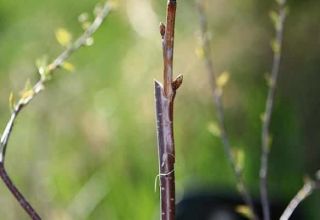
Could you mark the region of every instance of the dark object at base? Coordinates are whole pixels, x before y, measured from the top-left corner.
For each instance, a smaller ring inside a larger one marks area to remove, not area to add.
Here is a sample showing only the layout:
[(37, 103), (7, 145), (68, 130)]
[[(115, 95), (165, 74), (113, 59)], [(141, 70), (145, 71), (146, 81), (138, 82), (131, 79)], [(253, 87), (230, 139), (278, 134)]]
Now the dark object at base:
[[(208, 191), (202, 191), (200, 192), (194, 192), (184, 196), (182, 200), (177, 204), (176, 213), (176, 220), (248, 220), (248, 218), (242, 214), (237, 211), (242, 205), (243, 208), (244, 204), (240, 197), (237, 195), (219, 193), (215, 193)], [(278, 219), (284, 210), (287, 204), (286, 201), (271, 201), (271, 212), (272, 216), (271, 219)], [(298, 208), (290, 220), (303, 220), (300, 210), (299, 212)], [(255, 200), (255, 206), (261, 218), (261, 214), (260, 201)]]

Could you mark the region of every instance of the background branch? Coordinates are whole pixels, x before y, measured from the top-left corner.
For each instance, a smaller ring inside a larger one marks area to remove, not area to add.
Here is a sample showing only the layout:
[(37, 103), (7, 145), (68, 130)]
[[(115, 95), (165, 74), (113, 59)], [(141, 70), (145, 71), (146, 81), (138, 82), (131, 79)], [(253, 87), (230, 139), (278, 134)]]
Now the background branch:
[(280, 218), (280, 220), (288, 220), (291, 216), (299, 204), (304, 200), (310, 195), (311, 195), (313, 191), (320, 188), (320, 182), (319, 180), (313, 181), (315, 180), (306, 180), (302, 188), (301, 188), (290, 202), (283, 213)]
[(270, 208), (268, 196), (268, 188), (267, 184), (268, 180), (268, 164), (270, 148), (271, 141), (270, 134), (270, 125), (274, 102), (275, 93), (279, 71), (280, 64), (281, 58), (281, 52), (283, 39), (284, 25), (285, 20), (287, 12), (286, 7), (286, 0), (277, 0), (278, 5), (279, 9), (277, 13), (273, 11), (270, 14), (271, 18), (274, 23), (276, 34), (275, 38), (271, 45), (274, 53), (272, 67), (271, 76), (268, 81), (269, 87), (265, 110), (263, 114), (262, 121), (262, 132), (261, 136), (262, 140), (261, 149), (261, 162), (259, 174), (260, 178), (260, 194), (264, 220), (270, 220)]
[(220, 132), (221, 139), (224, 149), (226, 155), (233, 172), (236, 178), (237, 188), (247, 206), (249, 207), (252, 213), (252, 219), (259, 219), (256, 213), (250, 193), (246, 186), (243, 176), (243, 172), (241, 168), (237, 166), (236, 159), (233, 152), (225, 126), (224, 112), (223, 108), (222, 99), (222, 93), (221, 88), (218, 88), (217, 83), (218, 76), (215, 71), (213, 63), (212, 58), (210, 42), (208, 35), (208, 29), (207, 18), (204, 7), (204, 0), (197, 0), (197, 7), (199, 16), (200, 26), (201, 41), (202, 47), (203, 57), (208, 74), (209, 80), (212, 90), (213, 100), (216, 108), (216, 112), (218, 120), (218, 124)]
[[(81, 36), (72, 43), (55, 59), (48, 65), (44, 67), (38, 69), (40, 76), (40, 78), (30, 90), (24, 91), (18, 102), (13, 104), (10, 118), (6, 125), (1, 137), (0, 142), (0, 176), (7, 187), (10, 191), (15, 197), (21, 206), (27, 213), (32, 219), (36, 220), (41, 219), (37, 213), (30, 204), (19, 191), (9, 177), (6, 171), (4, 166), (6, 149), (8, 144), (9, 139), (13, 130), (14, 125), (18, 115), (40, 92), (44, 90), (45, 83), (50, 80), (51, 77), (57, 69), (59, 69), (70, 56), (76, 51), (83, 46), (87, 45), (87, 40), (96, 32), (111, 10), (112, 6), (110, 3), (106, 2), (98, 13), (91, 25), (87, 28)], [(12, 96), (9, 97), (12, 99)]]

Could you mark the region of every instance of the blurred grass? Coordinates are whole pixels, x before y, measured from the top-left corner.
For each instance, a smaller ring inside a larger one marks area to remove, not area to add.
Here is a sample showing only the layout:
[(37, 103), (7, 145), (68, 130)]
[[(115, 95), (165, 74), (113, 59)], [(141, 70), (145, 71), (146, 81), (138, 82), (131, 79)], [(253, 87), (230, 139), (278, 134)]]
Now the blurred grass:
[[(158, 26), (159, 21), (164, 21), (165, 11), (165, 1), (144, 1), (123, 0), (94, 37), (95, 42), (93, 46), (81, 49), (70, 60), (76, 67), (75, 74), (59, 71), (43, 93), (32, 102), (19, 117), (8, 148), (7, 168), (13, 179), (45, 219), (158, 219), (159, 192), (154, 192), (154, 179), (158, 171), (153, 96), (153, 79), (162, 79), (162, 56)], [(271, 23), (268, 19), (268, 12), (274, 6), (270, 2), (259, 2), (248, 0), (239, 2), (216, 0), (207, 2), (212, 34), (212, 48), (218, 73), (227, 70), (231, 72), (231, 80), (225, 90), (224, 101), (228, 127), (233, 145), (245, 151), (245, 174), (254, 194), (258, 195), (258, 176), (260, 137), (260, 115), (263, 110), (266, 91), (264, 75), (270, 68), (272, 54), (269, 45), (273, 32)], [(319, 131), (319, 126), (310, 128), (308, 122), (317, 120), (318, 99), (312, 98), (316, 96), (319, 86), (308, 88), (309, 83), (319, 79), (318, 73), (319, 50), (311, 49), (320, 47), (320, 33), (317, 25), (320, 3), (292, 1), (285, 39), (284, 58), (272, 127), (274, 143), (272, 149), (270, 171), (270, 187), (273, 196), (289, 199), (301, 184), (304, 173), (312, 173), (319, 157), (309, 155), (320, 151), (315, 147), (320, 141), (309, 142)], [(175, 73), (184, 74), (184, 82), (177, 96), (175, 114), (177, 191), (180, 198), (191, 186), (219, 188), (223, 185), (226, 190), (234, 190), (234, 180), (220, 144), (220, 140), (212, 136), (207, 129), (208, 124), (216, 119), (206, 74), (201, 60), (196, 56), (198, 23), (193, 0), (179, 2), (177, 16), (177, 27), (175, 49)], [(34, 60), (45, 54), (52, 60), (62, 49), (54, 39), (54, 31), (60, 27), (67, 28), (75, 37), (82, 32), (76, 17), (83, 12), (92, 13), (95, 1), (35, 1), (16, 1), (0, 0), (0, 124), (3, 129), (9, 116), (8, 98), (10, 91), (19, 92), (28, 78), (36, 80)], [(0, 190), (0, 219), (28, 219), (2, 183)], [(315, 116), (309, 119), (304, 115), (311, 109)], [(305, 133), (306, 126), (311, 132)]]

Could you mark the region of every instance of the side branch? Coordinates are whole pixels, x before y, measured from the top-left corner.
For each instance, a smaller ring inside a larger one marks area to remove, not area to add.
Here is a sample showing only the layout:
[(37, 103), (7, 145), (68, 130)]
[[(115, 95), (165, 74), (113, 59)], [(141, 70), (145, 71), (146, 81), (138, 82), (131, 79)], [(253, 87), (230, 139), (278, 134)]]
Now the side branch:
[(26, 212), (33, 220), (37, 220), (41, 219), (37, 213), (27, 201), (14, 184), (10, 179), (4, 167), (6, 149), (16, 120), (19, 114), (40, 92), (44, 90), (45, 85), (47, 81), (49, 81), (57, 69), (59, 69), (70, 56), (81, 47), (86, 45), (88, 39), (96, 32), (111, 10), (112, 6), (110, 3), (106, 2), (99, 12), (95, 18), (93, 22), (84, 32), (81, 36), (72, 43), (55, 59), (48, 65), (38, 69), (38, 73), (40, 74), (40, 79), (34, 84), (32, 88), (28, 90), (23, 92), (23, 94), (17, 102), (12, 106), (12, 110), (10, 118), (6, 125), (1, 137), (0, 142), (0, 176), (7, 187), (17, 200), (21, 206)]
[(267, 184), (268, 180), (268, 164), (270, 148), (270, 125), (274, 102), (275, 93), (279, 71), (280, 64), (281, 58), (281, 52), (283, 39), (284, 25), (285, 20), (286, 16), (286, 0), (280, 0), (276, 2), (278, 2), (279, 6), (279, 10), (278, 14), (274, 12), (271, 16), (276, 30), (276, 35), (275, 39), (272, 43), (272, 48), (274, 53), (273, 60), (272, 68), (271, 77), (269, 81), (269, 89), (265, 109), (262, 120), (262, 132), (261, 136), (262, 140), (261, 149), (261, 162), (259, 174), (260, 178), (260, 194), (264, 220), (270, 220), (270, 211), (268, 195), (268, 188)]
[(207, 19), (205, 11), (202, 0), (198, 0), (197, 3), (198, 15), (199, 13), (200, 26), (202, 49), (204, 56), (203, 56), (205, 64), (208, 74), (210, 84), (212, 88), (213, 101), (216, 107), (216, 112), (218, 120), (218, 124), (221, 135), (220, 135), (224, 150), (232, 170), (235, 176), (238, 190), (247, 206), (249, 207), (252, 213), (252, 218), (256, 220), (259, 219), (256, 213), (251, 196), (247, 188), (243, 177), (243, 173), (242, 169), (237, 166), (236, 160), (232, 150), (227, 132), (225, 126), (224, 112), (223, 107), (221, 93), (220, 89), (217, 86), (217, 75), (214, 69), (210, 47), (210, 41), (208, 36)]
[(110, 12), (112, 8), (111, 3), (106, 2), (102, 9), (96, 17), (93, 22), (80, 37), (76, 40), (51, 63), (43, 69), (39, 69), (40, 78), (39, 80), (28, 93), (28, 96), (21, 97), (17, 104), (13, 107), (12, 111), (11, 116), (7, 124), (1, 137), (0, 144), (0, 162), (4, 162), (6, 149), (13, 127), (16, 119), (22, 109), (32, 101), (34, 97), (38, 95), (44, 88), (45, 83), (47, 82), (57, 69), (59, 69), (68, 58), (77, 50), (86, 44), (87, 40), (94, 34), (101, 25), (104, 20)]
[(291, 216), (299, 204), (303, 201), (310, 195), (311, 195), (314, 190), (319, 189), (320, 189), (320, 181), (318, 180), (315, 181), (311, 180), (307, 180), (303, 186), (294, 197), (290, 202), (283, 213), (280, 218), (280, 220), (288, 220)]

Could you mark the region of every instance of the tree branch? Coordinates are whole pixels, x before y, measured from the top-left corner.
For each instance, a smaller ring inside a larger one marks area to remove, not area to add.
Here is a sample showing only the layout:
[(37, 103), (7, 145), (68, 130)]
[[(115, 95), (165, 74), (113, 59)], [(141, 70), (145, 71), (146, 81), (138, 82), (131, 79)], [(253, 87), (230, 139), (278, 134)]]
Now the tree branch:
[(5, 159), (5, 155), (9, 139), (12, 133), (15, 122), (19, 114), (40, 92), (44, 90), (46, 82), (50, 80), (51, 76), (54, 74), (57, 69), (59, 69), (70, 56), (81, 47), (86, 45), (87, 41), (98, 29), (102, 23), (109, 14), (113, 6), (110, 3), (106, 2), (98, 13), (91, 25), (85, 30), (83, 34), (72, 43), (55, 59), (48, 65), (44, 67), (39, 69), (40, 78), (29, 91), (26, 91), (20, 98), (17, 103), (12, 106), (12, 110), (10, 118), (6, 125), (1, 137), (0, 142), (0, 175), (7, 187), (15, 197), (23, 209), (28, 213), (31, 218), (36, 220), (40, 219), (39, 215), (36, 212), (32, 207), (27, 201), (10, 179), (5, 169), (4, 165)]
[(156, 81), (155, 86), (156, 113), (157, 121), (157, 132), (158, 146), (159, 168), (160, 188), (161, 212), (161, 220), (175, 220), (175, 178), (174, 174), (175, 152), (174, 145), (173, 122), (173, 107), (176, 91), (180, 86), (182, 82), (182, 75), (179, 76), (173, 81), (173, 60), (174, 38), (175, 19), (176, 11), (176, 0), (169, 0), (167, 6), (167, 14), (166, 25), (160, 23), (160, 32), (162, 39), (164, 70), (163, 77), (164, 75), (164, 87), (160, 83)]
[(299, 204), (303, 201), (310, 195), (311, 195), (314, 190), (319, 189), (320, 189), (320, 182), (319, 180), (313, 181), (315, 180), (306, 180), (306, 181), (303, 186), (294, 197), (290, 202), (283, 213), (280, 218), (280, 220), (288, 220), (291, 216)]
[(216, 112), (218, 120), (218, 124), (220, 132), (221, 139), (224, 149), (226, 155), (232, 170), (236, 178), (237, 188), (247, 206), (249, 207), (252, 213), (252, 218), (258, 220), (258, 216), (256, 213), (250, 193), (246, 186), (243, 176), (243, 172), (241, 168), (237, 165), (236, 161), (229, 139), (226, 129), (225, 124), (224, 113), (222, 101), (222, 93), (220, 89), (217, 85), (217, 79), (218, 77), (215, 71), (212, 59), (210, 41), (208, 35), (208, 30), (207, 17), (205, 12), (203, 0), (197, 0), (197, 7), (199, 16), (202, 48), (203, 53), (203, 57), (208, 74), (210, 84), (212, 88), (213, 101), (216, 107)]
[(31, 219), (35, 220), (39, 220), (41, 219), (40, 217), (30, 204), (24, 197), (21, 193), (16, 187), (9, 177), (4, 167), (4, 165), (1, 161), (0, 164), (0, 176), (3, 181), (19, 203), (20, 205), (31, 218)]
[(267, 184), (268, 180), (268, 164), (270, 148), (270, 125), (274, 102), (275, 93), (279, 71), (280, 64), (281, 58), (281, 52), (283, 39), (284, 25), (285, 20), (287, 11), (286, 10), (286, 0), (277, 0), (278, 5), (279, 9), (278, 13), (274, 12), (271, 12), (271, 19), (273, 20), (276, 31), (275, 39), (272, 43), (272, 48), (274, 53), (273, 60), (272, 68), (271, 77), (269, 81), (269, 89), (265, 109), (262, 120), (262, 132), (261, 136), (262, 140), (261, 149), (261, 162), (259, 174), (260, 178), (260, 194), (264, 220), (270, 220), (270, 211), (268, 195), (268, 188)]

